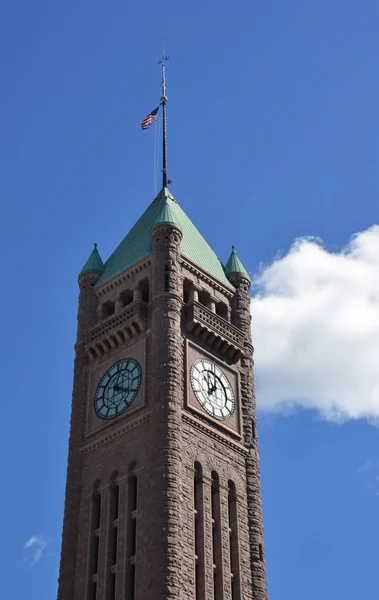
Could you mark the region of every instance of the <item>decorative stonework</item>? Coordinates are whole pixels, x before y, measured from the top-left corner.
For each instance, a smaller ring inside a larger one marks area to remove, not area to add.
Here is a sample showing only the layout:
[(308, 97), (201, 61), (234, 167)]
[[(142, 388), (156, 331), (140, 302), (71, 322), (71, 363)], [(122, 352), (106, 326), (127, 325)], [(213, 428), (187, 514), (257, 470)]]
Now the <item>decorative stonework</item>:
[(214, 279), (209, 277), (205, 272), (199, 270), (197, 266), (186, 258), (182, 256), (180, 262), (181, 267), (187, 269), (191, 273), (197, 277), (201, 281), (203, 281), (227, 297), (231, 300), (233, 297), (233, 291), (220, 283)]
[(244, 349), (244, 337), (241, 331), (236, 327), (198, 302), (192, 300), (185, 307), (186, 330), (199, 338), (212, 348), (217, 350), (235, 362), (238, 361)]
[(148, 271), (151, 265), (150, 259), (147, 257), (142, 261), (135, 265), (130, 269), (118, 275), (95, 290), (95, 294), (98, 298), (106, 294), (120, 286), (131, 280), (133, 281), (137, 275), (139, 275), (144, 271)]
[(147, 311), (146, 306), (143, 302), (137, 301), (128, 305), (115, 314), (112, 315), (104, 320), (99, 324), (93, 327), (88, 333), (88, 342), (85, 349), (92, 360), (107, 353), (112, 349), (117, 347), (137, 336), (145, 330)]

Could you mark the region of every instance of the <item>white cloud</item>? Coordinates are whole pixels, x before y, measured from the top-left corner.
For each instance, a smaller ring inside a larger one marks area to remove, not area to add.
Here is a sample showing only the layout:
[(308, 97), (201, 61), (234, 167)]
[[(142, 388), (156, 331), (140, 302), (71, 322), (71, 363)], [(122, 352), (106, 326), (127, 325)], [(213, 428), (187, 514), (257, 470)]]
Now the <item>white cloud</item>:
[(341, 421), (348, 419), (367, 418), (373, 421), (379, 420), (379, 226), (374, 226), (353, 236), (347, 246), (337, 253), (327, 251), (320, 240), (313, 238), (297, 239), (287, 255), (276, 259), (271, 265), (263, 268), (253, 282), (252, 325), (257, 381), (257, 399), (261, 409), (272, 411), (292, 409), (297, 406), (316, 409), (327, 419)]
[(375, 468), (379, 466), (379, 459), (375, 459), (369, 458), (365, 463), (358, 468), (358, 472), (361, 472), (369, 470)]
[(31, 550), (31, 555), (32, 557), (29, 563), (31, 567), (32, 566), (36, 565), (41, 559), (43, 555), (47, 545), (45, 538), (41, 535), (32, 535), (24, 544), (24, 550)]

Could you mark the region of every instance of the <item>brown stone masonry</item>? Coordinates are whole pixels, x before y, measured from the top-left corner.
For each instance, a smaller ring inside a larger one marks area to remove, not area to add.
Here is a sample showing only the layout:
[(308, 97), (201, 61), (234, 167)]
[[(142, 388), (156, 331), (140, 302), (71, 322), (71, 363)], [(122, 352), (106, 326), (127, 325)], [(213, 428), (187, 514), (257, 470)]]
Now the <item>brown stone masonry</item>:
[(256, 429), (256, 404), (254, 388), (253, 363), (253, 348), (251, 340), (250, 315), (250, 300), (249, 293), (250, 283), (244, 277), (236, 277), (232, 282), (237, 288), (234, 301), (233, 312), (235, 323), (245, 334), (245, 353), (241, 360), (241, 393), (243, 417), (244, 440), (248, 453), (246, 460), (246, 485), (248, 505), (248, 514), (250, 545), (250, 555), (253, 587), (251, 596), (255, 600), (267, 600), (266, 572), (264, 554), (262, 507), (261, 502), (259, 456), (258, 443)]
[(74, 596), (75, 578), (77, 559), (77, 547), (79, 515), (82, 492), (81, 484), (82, 460), (80, 449), (84, 440), (86, 409), (85, 400), (87, 396), (88, 376), (87, 370), (88, 358), (85, 349), (85, 332), (96, 320), (96, 299), (93, 293), (93, 285), (99, 274), (89, 274), (82, 277), (79, 283), (80, 287), (78, 317), (77, 342), (75, 348), (76, 353), (74, 367), (74, 375), (68, 461), (65, 502), (65, 507), (62, 540), (60, 571), (58, 593), (58, 600), (72, 600)]
[[(80, 277), (80, 287), (75, 367), (58, 600), (267, 600), (253, 368), (253, 351), (250, 327), (249, 281), (243, 276), (235, 276), (232, 282), (236, 291), (213, 280), (211, 276), (184, 262), (180, 251), (182, 234), (177, 226), (169, 224), (156, 226), (151, 232), (152, 252), (137, 270), (133, 267), (95, 291), (96, 272)], [(117, 362), (130, 358), (141, 365), (141, 382), (132, 404), (115, 419), (100, 418), (93, 405), (96, 389), (108, 369)], [(227, 379), (235, 406), (226, 420), (213, 418), (195, 394), (190, 381), (191, 364), (202, 359), (214, 362)]]

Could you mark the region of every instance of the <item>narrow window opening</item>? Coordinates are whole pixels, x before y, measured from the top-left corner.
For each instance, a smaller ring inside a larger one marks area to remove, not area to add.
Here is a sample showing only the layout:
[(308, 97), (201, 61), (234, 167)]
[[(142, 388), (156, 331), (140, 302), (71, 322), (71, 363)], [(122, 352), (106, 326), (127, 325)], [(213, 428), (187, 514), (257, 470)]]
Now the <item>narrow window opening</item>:
[(135, 596), (135, 575), (137, 547), (137, 517), (138, 495), (138, 485), (137, 476), (131, 471), (128, 480), (128, 507), (127, 512), (128, 516), (127, 523), (127, 548), (128, 566), (126, 574), (126, 584), (127, 600), (134, 600)]
[(205, 306), (207, 306), (210, 300), (210, 294), (207, 292), (203, 290), (200, 290), (198, 294), (198, 299), (199, 303)]
[(164, 291), (167, 292), (169, 291), (169, 268), (167, 264), (164, 268)]
[(263, 548), (262, 544), (259, 544), (259, 560), (262, 561), (263, 561)]
[(222, 317), (223, 319), (228, 320), (228, 309), (226, 304), (221, 302), (216, 304), (216, 314)]
[(140, 287), (142, 300), (145, 303), (149, 303), (150, 299), (150, 296), (149, 283), (148, 279), (144, 279), (144, 280), (140, 282), (139, 289)]
[(129, 290), (124, 290), (120, 296), (121, 304), (123, 307), (128, 305), (133, 302), (133, 292)]
[(136, 523), (136, 518), (132, 518), (131, 521), (131, 525), (130, 544), (130, 552), (131, 556), (135, 556), (136, 550), (136, 536), (137, 532)]
[(111, 301), (107, 301), (102, 305), (101, 318), (104, 319), (114, 314), (115, 310), (115, 303)]
[(111, 574), (110, 587), (110, 600), (116, 600), (116, 574), (114, 573)]
[(131, 475), (129, 479), (130, 504), (130, 510), (131, 512), (136, 510), (137, 508), (137, 478), (135, 475)]
[(113, 473), (109, 490), (109, 512), (108, 516), (109, 530), (109, 535), (107, 553), (107, 564), (108, 572), (107, 591), (106, 595), (108, 600), (115, 600), (116, 588), (116, 570), (117, 558), (118, 536), (119, 499), (119, 486), (117, 481), (118, 473)]
[(198, 561), (196, 561), (195, 568), (195, 588), (196, 600), (200, 600), (201, 598), (200, 578), (199, 571), (199, 566)]
[(111, 520), (115, 520), (118, 519), (119, 513), (119, 486), (116, 484), (112, 484), (111, 489), (111, 504), (110, 509), (111, 515), (110, 513)]
[(94, 525), (94, 529), (98, 529), (100, 526), (101, 505), (101, 498), (100, 494), (96, 494), (93, 498), (93, 503)]
[(183, 303), (186, 304), (189, 302), (190, 295), (190, 291), (192, 288), (192, 284), (189, 280), (185, 279), (183, 283)]
[(213, 576), (214, 596), (214, 600), (222, 600), (223, 596), (223, 591), (222, 572), (221, 568), (222, 562), (222, 545), (221, 522), (220, 488), (219, 487), (219, 478), (217, 472), (212, 472), (211, 476), (212, 480), (211, 493), (212, 527), (212, 540), (213, 562)]
[(112, 540), (112, 558), (111, 563), (112, 565), (116, 565), (117, 561), (117, 556), (118, 536), (118, 531), (117, 527), (113, 527)]
[(91, 588), (90, 599), (92, 600), (96, 600), (97, 596), (97, 584), (96, 582), (92, 582), (91, 584)]
[(128, 600), (135, 600), (135, 579), (136, 581), (135, 572), (135, 566), (133, 563), (130, 567), (130, 591), (128, 597), (127, 595)]
[(93, 573), (96, 574), (97, 574), (98, 570), (99, 554), (99, 545), (100, 539), (98, 535), (95, 535), (94, 546), (94, 569)]

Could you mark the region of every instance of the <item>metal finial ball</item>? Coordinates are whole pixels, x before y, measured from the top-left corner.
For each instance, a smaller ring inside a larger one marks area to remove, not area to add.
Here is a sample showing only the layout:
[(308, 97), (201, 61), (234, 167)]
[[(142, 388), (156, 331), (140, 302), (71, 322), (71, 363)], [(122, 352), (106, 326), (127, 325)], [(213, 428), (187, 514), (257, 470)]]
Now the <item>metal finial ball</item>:
[(161, 102), (162, 104), (166, 104), (167, 100), (168, 100), (167, 96), (162, 96), (161, 98)]

